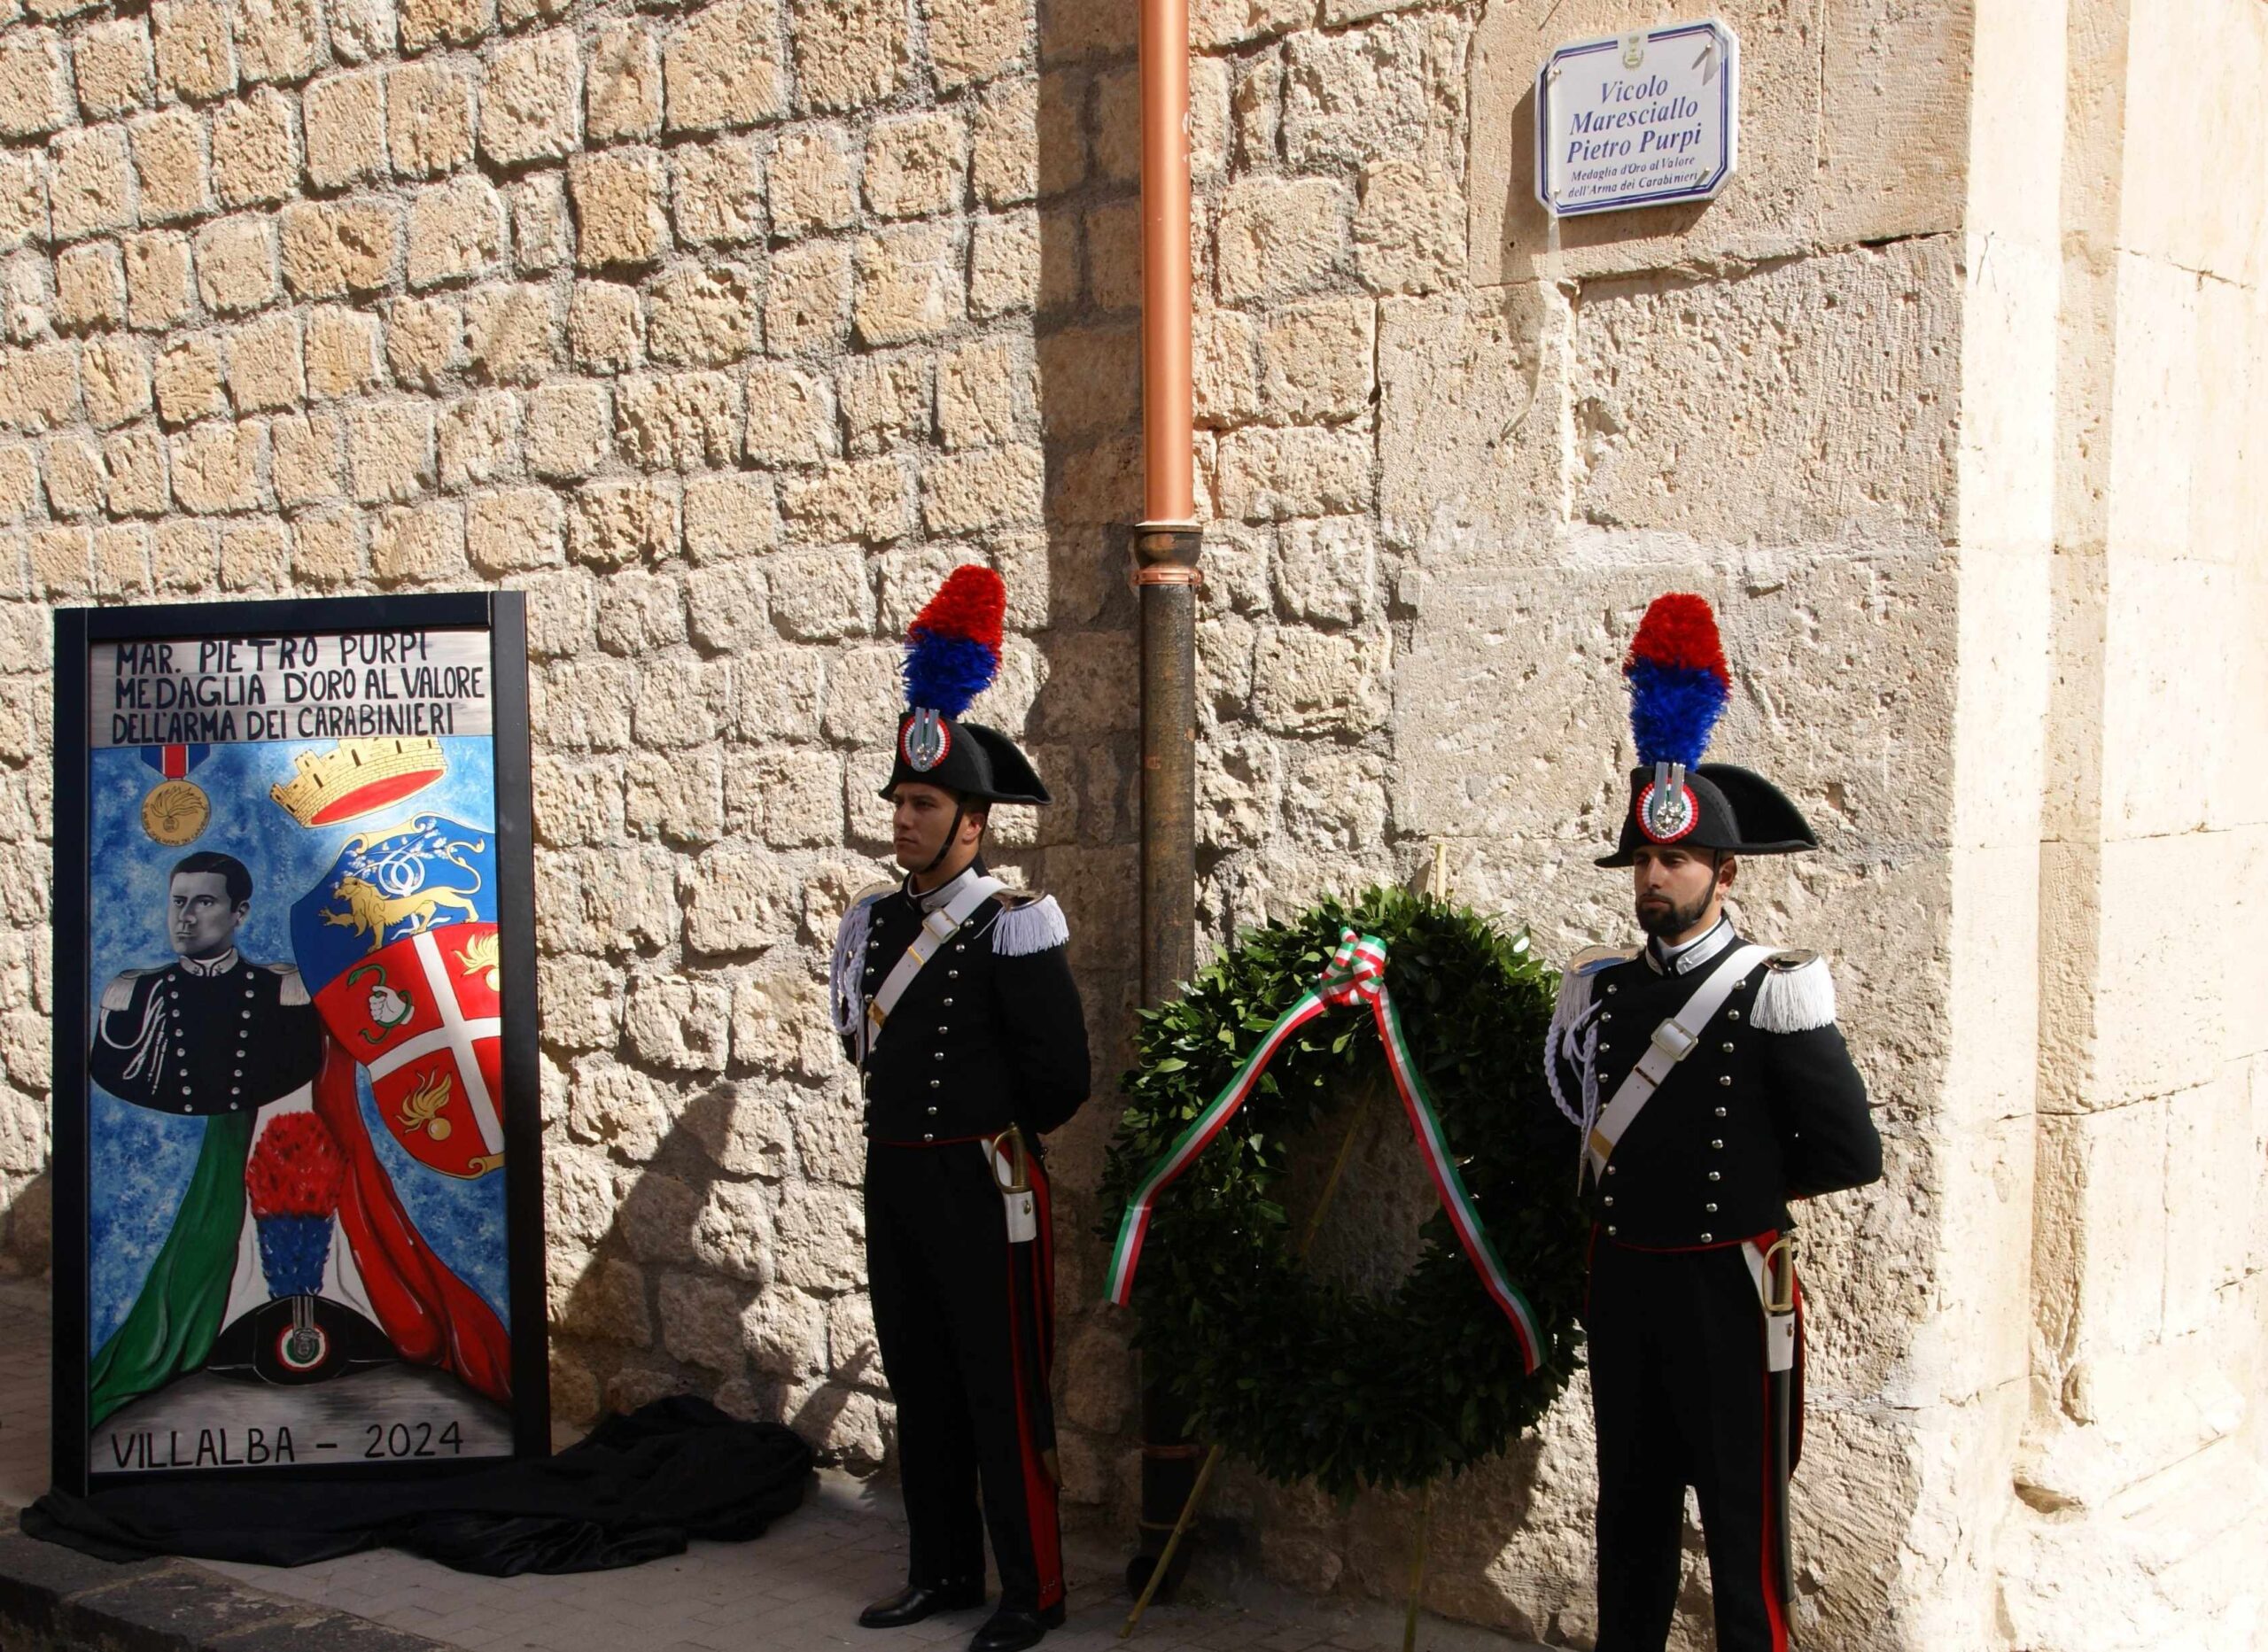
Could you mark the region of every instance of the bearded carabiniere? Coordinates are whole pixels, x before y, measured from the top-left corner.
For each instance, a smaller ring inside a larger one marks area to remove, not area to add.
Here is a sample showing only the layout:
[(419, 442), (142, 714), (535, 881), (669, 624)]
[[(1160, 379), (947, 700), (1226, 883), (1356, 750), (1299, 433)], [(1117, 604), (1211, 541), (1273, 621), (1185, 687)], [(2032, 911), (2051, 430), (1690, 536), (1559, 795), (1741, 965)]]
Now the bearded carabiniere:
[(1598, 1448), (1599, 1652), (1660, 1652), (1675, 1608), (1684, 1488), (1697, 1490), (1710, 1562), (1718, 1646), (1726, 1652), (1785, 1652), (1793, 1586), (1785, 1489), (1800, 1446), (1802, 1338), (1790, 1201), (1860, 1186), (1881, 1176), (1881, 1149), (1861, 1081), (1837, 1028), (1833, 982), (1823, 958), (1747, 942), (1723, 911), (1742, 857), (1810, 850), (1817, 842), (1797, 806), (1758, 773), (1700, 759), (1731, 686), (1713, 614), (1700, 597), (1671, 593), (1649, 607), (1625, 663), (1637, 756), (1617, 847), (1599, 865), (1630, 869), (1643, 948), (1584, 953), (1567, 967), (1544, 1056), (1552, 1096), (1579, 1133), (1577, 1178), (1595, 1224), (1586, 1323)]

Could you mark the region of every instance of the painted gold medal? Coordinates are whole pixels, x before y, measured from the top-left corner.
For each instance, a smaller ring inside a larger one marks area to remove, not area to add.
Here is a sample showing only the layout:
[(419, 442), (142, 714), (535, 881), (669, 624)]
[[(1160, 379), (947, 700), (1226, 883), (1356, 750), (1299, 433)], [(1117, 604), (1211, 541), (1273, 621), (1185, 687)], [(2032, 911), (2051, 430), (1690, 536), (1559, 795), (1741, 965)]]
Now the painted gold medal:
[(210, 820), (211, 808), (207, 795), (195, 784), (181, 778), (161, 781), (145, 798), (142, 809), (142, 821), (146, 833), (154, 841), (167, 847), (181, 847), (197, 839)]

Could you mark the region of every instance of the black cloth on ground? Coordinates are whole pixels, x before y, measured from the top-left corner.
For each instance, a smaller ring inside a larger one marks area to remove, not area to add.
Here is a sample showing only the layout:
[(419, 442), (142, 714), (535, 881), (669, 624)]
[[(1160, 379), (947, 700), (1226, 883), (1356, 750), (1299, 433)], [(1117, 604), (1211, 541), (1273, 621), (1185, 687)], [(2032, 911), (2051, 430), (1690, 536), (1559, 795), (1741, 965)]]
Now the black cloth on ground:
[(21, 1512), (24, 1533), (115, 1562), (163, 1555), (294, 1567), (377, 1547), (394, 1547), (464, 1571), (492, 1576), (594, 1571), (628, 1566), (683, 1552), (689, 1539), (745, 1541), (801, 1504), (813, 1467), (810, 1446), (780, 1423), (736, 1421), (703, 1400), (678, 1395), (603, 1420), (586, 1439), (556, 1454), (430, 1480), (376, 1482), (339, 1477), (274, 1483), (183, 1479), (95, 1490), (84, 1498), (52, 1490)]

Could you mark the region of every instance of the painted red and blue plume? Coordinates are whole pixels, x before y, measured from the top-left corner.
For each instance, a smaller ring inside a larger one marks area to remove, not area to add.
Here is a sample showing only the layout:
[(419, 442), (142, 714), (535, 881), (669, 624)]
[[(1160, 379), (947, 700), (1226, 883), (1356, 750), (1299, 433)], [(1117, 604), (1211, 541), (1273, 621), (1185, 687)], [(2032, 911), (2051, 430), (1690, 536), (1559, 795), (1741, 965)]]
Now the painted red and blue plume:
[(346, 1171), (344, 1159), (330, 1129), (315, 1113), (284, 1113), (271, 1120), (262, 1130), (245, 1168), (246, 1190), (255, 1219), (261, 1264), (272, 1297), (319, 1293)]
[(1702, 596), (1673, 593), (1656, 598), (1644, 615), (1622, 667), (1630, 694), (1630, 718), (1639, 765), (1669, 763), (1696, 767), (1729, 699), (1730, 676), (1713, 610)]
[(975, 564), (956, 567), (908, 627), (902, 672), (908, 710), (930, 710), (955, 720), (997, 677), (1000, 665), (1006, 592), (1001, 577), (995, 570)]

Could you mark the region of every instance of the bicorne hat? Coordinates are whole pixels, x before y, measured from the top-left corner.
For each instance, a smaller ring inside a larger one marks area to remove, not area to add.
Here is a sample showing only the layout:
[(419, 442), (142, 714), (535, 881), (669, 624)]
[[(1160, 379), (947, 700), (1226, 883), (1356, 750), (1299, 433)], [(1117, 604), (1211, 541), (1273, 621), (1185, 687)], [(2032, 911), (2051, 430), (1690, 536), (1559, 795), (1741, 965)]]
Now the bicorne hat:
[(998, 677), (1006, 592), (998, 573), (980, 565), (956, 567), (908, 627), (902, 672), (905, 702), (898, 729), (893, 769), (881, 795), (890, 798), (902, 782), (921, 782), (952, 792), (967, 802), (1045, 804), (1052, 798), (1028, 759), (1006, 734), (984, 725), (961, 719), (969, 704)]
[(1638, 764), (1629, 776), (1630, 797), (1614, 852), (1596, 861), (1603, 867), (1629, 866), (1643, 846), (1676, 846), (1751, 856), (1791, 853), (1817, 848), (1816, 837), (1794, 803), (1766, 778), (1737, 764), (1701, 762), (1707, 741), (1729, 698), (1730, 678), (1713, 614), (1705, 600), (1695, 594), (1672, 593), (1657, 598), (1646, 611), (1624, 663)]

